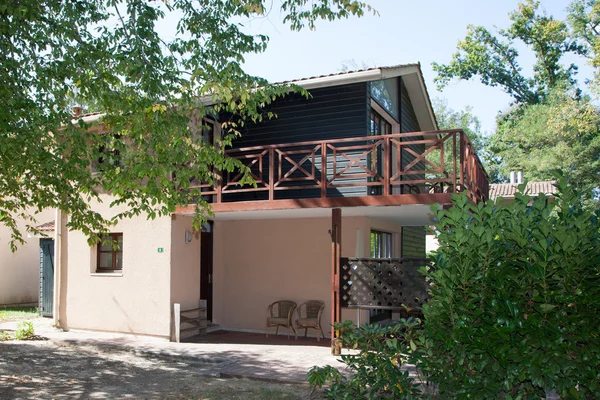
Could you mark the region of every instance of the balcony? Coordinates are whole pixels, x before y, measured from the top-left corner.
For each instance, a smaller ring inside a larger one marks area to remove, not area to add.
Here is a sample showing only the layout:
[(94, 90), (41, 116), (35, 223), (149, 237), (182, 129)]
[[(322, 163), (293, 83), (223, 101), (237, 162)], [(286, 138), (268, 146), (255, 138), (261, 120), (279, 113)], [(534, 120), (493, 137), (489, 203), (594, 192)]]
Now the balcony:
[(247, 167), (256, 185), (240, 185), (241, 173), (221, 173), (216, 185), (195, 182), (191, 187), (200, 188), (205, 198), (211, 202), (214, 212), (322, 207), (337, 207), (449, 203), (451, 194), (465, 191), (472, 201), (477, 202), (487, 199), (489, 186), (488, 177), (466, 134), (461, 130), (418, 132), (281, 144), (276, 144), (227, 150), (227, 155), (239, 159)]

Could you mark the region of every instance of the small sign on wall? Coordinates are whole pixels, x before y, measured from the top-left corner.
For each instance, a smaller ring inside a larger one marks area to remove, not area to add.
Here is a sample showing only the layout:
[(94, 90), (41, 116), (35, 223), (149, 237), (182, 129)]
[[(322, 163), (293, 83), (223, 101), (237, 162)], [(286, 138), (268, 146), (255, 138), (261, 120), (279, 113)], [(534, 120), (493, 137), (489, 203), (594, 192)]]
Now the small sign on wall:
[(160, 247), (156, 250), (158, 250), (158, 253), (163, 253), (164, 252), (164, 248)]

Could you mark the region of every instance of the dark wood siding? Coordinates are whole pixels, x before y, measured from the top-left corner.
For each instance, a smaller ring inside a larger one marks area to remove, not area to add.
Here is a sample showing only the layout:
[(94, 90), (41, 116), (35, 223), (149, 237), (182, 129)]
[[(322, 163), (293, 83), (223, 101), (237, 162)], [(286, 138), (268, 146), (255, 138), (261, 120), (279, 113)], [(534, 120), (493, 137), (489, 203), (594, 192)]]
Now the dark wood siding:
[[(277, 115), (275, 119), (265, 120), (261, 123), (249, 124), (242, 132), (242, 136), (234, 141), (233, 148), (241, 148), (274, 144), (282, 144), (331, 139), (337, 139), (367, 136), (368, 131), (367, 96), (367, 82), (333, 87), (310, 90), (311, 97), (307, 98), (299, 94), (293, 94), (277, 100), (268, 107), (265, 112), (271, 111)], [(275, 199), (285, 199), (320, 197), (320, 189), (308, 189), (304, 190), (275, 191)], [(328, 197), (363, 196), (367, 194), (367, 187), (345, 187), (328, 189)], [(229, 194), (223, 199), (227, 201), (256, 200), (267, 199), (268, 193), (264, 192)], [(337, 156), (337, 170), (341, 170), (348, 164), (348, 160), (342, 156)], [(320, 179), (321, 161), (320, 155), (314, 160), (318, 178)], [(333, 171), (333, 161), (330, 154), (328, 161), (327, 169), (330, 177)], [(365, 172), (357, 167), (352, 167), (345, 174), (360, 173)], [(268, 178), (268, 159), (263, 168), (263, 175)], [(342, 183), (350, 183), (362, 181), (357, 179), (347, 179)], [(298, 162), (303, 156), (296, 155), (291, 158)], [(348, 151), (348, 157), (362, 152)], [(302, 176), (298, 171), (294, 176)], [(306, 182), (305, 184), (314, 184), (314, 182)], [(302, 185), (302, 182), (294, 184)]]
[(402, 238), (401, 253), (403, 258), (424, 258), (426, 255), (426, 234), (425, 227), (402, 227)]
[(401, 78), (400, 83), (401, 86), (400, 91), (401, 95), (400, 104), (400, 114), (401, 132), (417, 132), (421, 130), (419, 126), (413, 106), (407, 90)]
[(241, 137), (235, 140), (234, 148), (309, 141), (314, 141), (323, 139), (346, 138), (366, 136), (367, 118), (365, 105), (367, 92), (366, 83), (360, 83), (333, 87), (310, 90), (311, 98), (306, 98), (298, 94), (292, 94), (276, 101), (268, 107), (267, 111), (277, 114), (277, 118), (250, 125), (243, 131)]

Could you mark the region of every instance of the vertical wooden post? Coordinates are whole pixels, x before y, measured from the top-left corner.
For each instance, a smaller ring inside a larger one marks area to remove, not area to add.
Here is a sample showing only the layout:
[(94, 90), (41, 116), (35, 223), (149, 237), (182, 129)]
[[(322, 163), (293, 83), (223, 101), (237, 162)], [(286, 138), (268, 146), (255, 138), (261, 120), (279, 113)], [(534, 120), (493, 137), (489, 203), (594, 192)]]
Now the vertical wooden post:
[(326, 143), (322, 143), (321, 146), (321, 198), (326, 198), (327, 190), (327, 147)]
[(271, 146), (271, 148), (269, 148), (269, 182), (268, 186), (269, 190), (269, 201), (273, 201), (274, 199), (274, 183), (275, 185), (274, 178), (274, 150)]
[(384, 184), (383, 194), (386, 196), (390, 194), (390, 176), (391, 160), (390, 141), (390, 137), (384, 138), (383, 161), (383, 169), (384, 167), (383, 176), (383, 186)]
[(174, 320), (175, 336), (175, 340), (178, 344), (180, 342), (181, 316), (181, 307), (179, 303), (174, 303)]
[(224, 175), (222, 170), (219, 174), (219, 178), (217, 182), (216, 193), (216, 202), (218, 203), (222, 203), (222, 191), (223, 181), (223, 177)]
[(460, 168), (460, 180), (461, 190), (464, 190), (464, 184), (465, 184), (464, 180), (465, 158), (465, 144), (464, 135), (465, 135), (463, 131), (461, 131), (460, 134), (460, 164), (459, 162)]
[(341, 352), (341, 347), (338, 343), (338, 335), (333, 325), (335, 322), (341, 322), (341, 309), (339, 301), (339, 278), (341, 249), (341, 231), (342, 223), (341, 218), (342, 216), (340, 208), (332, 209), (332, 227), (331, 231), (332, 245), (332, 287), (331, 310), (331, 321), (332, 325), (331, 330), (331, 336), (332, 354), (337, 355)]
[(457, 163), (456, 138), (457, 132), (453, 132), (453, 136), (452, 141), (453, 139), (452, 149), (453, 153), (452, 158), (452, 166), (453, 170), (452, 179), (452, 191), (453, 193), (457, 193)]

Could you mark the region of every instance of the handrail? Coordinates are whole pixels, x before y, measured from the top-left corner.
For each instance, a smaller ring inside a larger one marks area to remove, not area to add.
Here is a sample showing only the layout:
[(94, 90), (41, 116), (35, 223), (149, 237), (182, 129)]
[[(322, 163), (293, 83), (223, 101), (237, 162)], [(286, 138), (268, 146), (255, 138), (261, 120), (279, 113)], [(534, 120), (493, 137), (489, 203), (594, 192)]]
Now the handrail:
[[(377, 195), (399, 194), (391, 189), (400, 186), (410, 194), (412, 189), (427, 186), (426, 193), (453, 193), (466, 190), (473, 201), (486, 200), (489, 189), (489, 176), (468, 137), (462, 129), (397, 133), (383, 135), (328, 139), (227, 149), (224, 154), (241, 160), (258, 186), (240, 186), (241, 172), (223, 173), (214, 185), (205, 183), (193, 186), (203, 188), (202, 195), (216, 195), (216, 203), (223, 203), (223, 196), (253, 192), (267, 192), (269, 201), (276, 200), (275, 193), (288, 190), (320, 190), (320, 198), (329, 197), (330, 189), (338, 191), (342, 188), (361, 187), (366, 188), (379, 187)], [(448, 166), (444, 159), (445, 149), (450, 149), (452, 162)], [(376, 193), (369, 189), (368, 194)]]
[(357, 142), (364, 141), (389, 138), (421, 136), (425, 136), (429, 135), (434, 136), (438, 136), (445, 133), (459, 133), (464, 131), (461, 129), (451, 129), (453, 130), (430, 131), (426, 131), (403, 133), (396, 133), (381, 135), (333, 139), (288, 143), (266, 145), (241, 148), (234, 148), (226, 150), (226, 152), (233, 152), (237, 151), (241, 152), (272, 148), (302, 146), (317, 145), (323, 143)]

